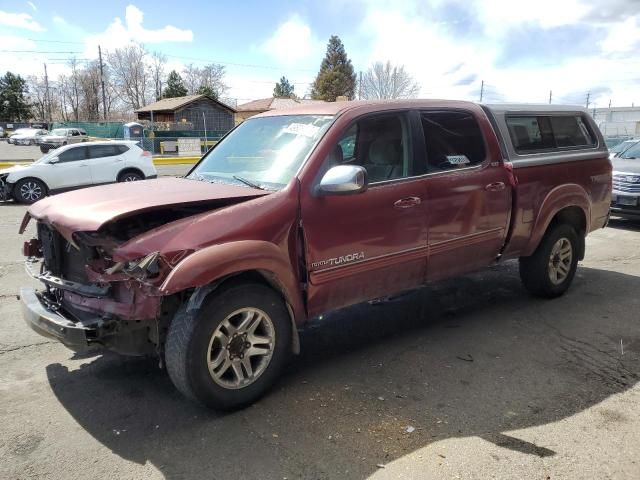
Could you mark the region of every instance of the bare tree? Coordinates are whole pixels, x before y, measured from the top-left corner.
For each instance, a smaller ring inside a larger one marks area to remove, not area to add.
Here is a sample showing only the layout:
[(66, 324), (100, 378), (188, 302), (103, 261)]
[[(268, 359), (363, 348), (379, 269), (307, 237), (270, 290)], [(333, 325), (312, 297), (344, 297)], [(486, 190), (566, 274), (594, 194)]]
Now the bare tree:
[(364, 74), (360, 88), (360, 94), (363, 99), (391, 99), (416, 98), (420, 91), (420, 85), (405, 71), (404, 66), (392, 66), (391, 62), (387, 60), (387, 63), (377, 62)]
[(123, 100), (128, 106), (134, 110), (138, 109), (146, 103), (149, 97), (148, 93), (150, 81), (148, 69), (146, 63), (147, 53), (143, 46), (139, 45), (133, 45), (117, 49), (108, 55), (108, 63), (114, 84), (121, 95)]
[(182, 73), (183, 82), (189, 95), (200, 94), (205, 94), (217, 99), (223, 96), (230, 88), (224, 83), (225, 69), (223, 65), (212, 63), (199, 68), (191, 64), (186, 65)]
[(43, 80), (41, 80), (36, 76), (29, 76), (27, 80), (29, 96), (29, 100), (32, 106), (32, 114), (36, 120), (45, 120), (48, 115), (46, 90), (46, 86)]
[(74, 120), (79, 122), (80, 114), (81, 89), (80, 82), (81, 73), (78, 67), (78, 61), (73, 57), (68, 64), (71, 70), (69, 75), (65, 77), (61, 76), (59, 79), (60, 88), (64, 91), (61, 92), (65, 99), (65, 104), (69, 105)]
[(80, 87), (82, 96), (80, 105), (83, 119), (91, 121), (97, 121), (100, 119), (101, 103), (102, 105), (101, 96), (100, 69), (98, 62), (94, 61), (87, 64), (80, 74)]
[(155, 98), (156, 101), (161, 99), (165, 77), (165, 68), (167, 60), (167, 56), (159, 52), (153, 52), (151, 56), (150, 65), (151, 74)]

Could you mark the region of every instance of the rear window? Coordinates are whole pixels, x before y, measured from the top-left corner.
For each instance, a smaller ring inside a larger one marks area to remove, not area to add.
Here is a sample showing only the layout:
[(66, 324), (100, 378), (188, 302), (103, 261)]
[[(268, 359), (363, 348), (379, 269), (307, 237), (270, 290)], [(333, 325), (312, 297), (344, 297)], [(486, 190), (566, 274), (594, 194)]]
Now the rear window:
[(597, 143), (595, 138), (582, 115), (529, 115), (527, 116), (507, 116), (506, 121), (510, 136), (515, 149), (519, 153), (527, 153), (557, 149), (577, 149), (593, 147)]

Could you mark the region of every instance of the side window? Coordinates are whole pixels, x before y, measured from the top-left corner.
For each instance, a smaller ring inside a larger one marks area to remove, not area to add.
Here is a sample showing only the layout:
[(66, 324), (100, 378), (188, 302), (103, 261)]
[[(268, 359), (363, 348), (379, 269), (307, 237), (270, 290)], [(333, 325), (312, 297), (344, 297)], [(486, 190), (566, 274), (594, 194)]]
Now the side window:
[(383, 115), (362, 119), (347, 130), (327, 159), (327, 168), (340, 164), (348, 164), (361, 166), (366, 169), (369, 183), (375, 183), (412, 176), (411, 161), (412, 155), (411, 142), (408, 122), (405, 116), (400, 114)]
[(557, 147), (580, 147), (593, 146), (596, 142), (588, 129), (582, 117), (578, 116), (551, 116), (551, 126), (556, 142)]
[(71, 132), (72, 136), (78, 136), (80, 135), (79, 131), (75, 130), (72, 130)]
[(119, 155), (119, 151), (116, 145), (96, 145), (94, 146), (89, 146), (89, 155), (91, 159), (97, 158), (101, 158), (106, 157), (115, 156)]
[(430, 171), (444, 171), (467, 167), (480, 164), (485, 160), (486, 156), (484, 139), (478, 123), (471, 113), (459, 111), (436, 111), (432, 112), (424, 112), (420, 115), (424, 134), (428, 165)]
[(69, 162), (88, 159), (87, 158), (86, 146), (76, 148), (72, 148), (65, 151), (58, 155), (59, 158), (59, 162)]
[(507, 117), (506, 121), (511, 139), (515, 149), (518, 152), (534, 152), (540, 150), (545, 150), (555, 148), (555, 143), (549, 118), (544, 116), (519, 116), (517, 117)]
[(115, 147), (118, 149), (119, 154), (122, 154), (128, 151), (129, 151), (129, 147), (125, 145), (119, 145)]

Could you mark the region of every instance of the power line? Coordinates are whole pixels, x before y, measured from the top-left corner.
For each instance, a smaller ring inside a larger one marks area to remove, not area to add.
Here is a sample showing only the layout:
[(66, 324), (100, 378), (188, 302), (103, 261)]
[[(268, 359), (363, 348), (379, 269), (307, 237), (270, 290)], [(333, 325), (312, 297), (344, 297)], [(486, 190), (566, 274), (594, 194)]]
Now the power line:
[(316, 72), (316, 70), (308, 69), (290, 68), (286, 68), (274, 66), (253, 64), (237, 63), (221, 61), (208, 58), (209, 59), (191, 57), (187, 57), (174, 55), (165, 55), (170, 58), (175, 58), (181, 60), (186, 60), (207, 62), (234, 66), (253, 68), (258, 68), (274, 70), (281, 70), (285, 69), (290, 70), (297, 71)]
[(51, 43), (70, 44), (84, 44), (84, 42), (67, 41), (51, 40), (45, 40), (28, 38), (27, 40), (35, 42), (44, 43)]
[(83, 52), (71, 51), (50, 51), (28, 50), (0, 50), (1, 53), (25, 53), (48, 54), (76, 54), (81, 53)]

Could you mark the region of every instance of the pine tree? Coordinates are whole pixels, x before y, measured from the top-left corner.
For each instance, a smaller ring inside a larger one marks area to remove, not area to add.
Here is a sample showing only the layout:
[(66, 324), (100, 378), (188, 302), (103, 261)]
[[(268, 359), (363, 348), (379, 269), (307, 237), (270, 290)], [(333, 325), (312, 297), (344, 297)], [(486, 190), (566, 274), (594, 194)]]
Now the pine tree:
[(31, 116), (31, 106), (27, 100), (28, 88), (25, 80), (20, 75), (16, 75), (10, 72), (6, 72), (4, 76), (0, 78), (0, 119), (11, 121), (19, 121), (28, 120)]
[(277, 98), (291, 98), (295, 97), (294, 89), (294, 85), (291, 84), (285, 76), (283, 76), (278, 83), (277, 82), (273, 91), (273, 96)]
[(356, 82), (356, 76), (351, 62), (348, 58), (343, 44), (339, 37), (334, 35), (330, 37), (327, 47), (326, 55), (321, 64), (320, 70), (313, 84), (311, 93), (313, 98), (328, 101), (335, 101), (338, 96), (345, 96), (350, 100), (354, 98)]
[(187, 90), (180, 75), (173, 69), (169, 74), (167, 80), (167, 85), (163, 93), (163, 98), (170, 98), (186, 96), (187, 94)]

